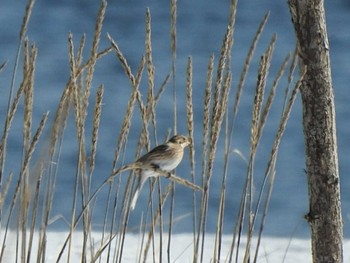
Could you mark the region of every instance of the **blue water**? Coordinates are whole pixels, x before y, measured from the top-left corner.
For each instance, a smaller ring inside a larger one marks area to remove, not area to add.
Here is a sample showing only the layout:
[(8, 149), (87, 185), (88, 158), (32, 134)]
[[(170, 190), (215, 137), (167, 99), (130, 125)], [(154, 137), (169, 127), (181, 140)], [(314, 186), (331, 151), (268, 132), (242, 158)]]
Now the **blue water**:
[[(35, 4), (28, 28), (27, 36), (39, 49), (36, 67), (34, 109), (34, 128), (38, 124), (43, 113), (49, 110), (51, 123), (63, 89), (69, 77), (68, 44), (68, 33), (72, 32), (76, 49), (79, 45), (80, 37), (85, 33), (87, 38), (84, 58), (88, 57), (91, 46), (95, 21), (100, 1), (49, 1), (39, 0)], [(229, 1), (178, 1), (176, 81), (178, 97), (178, 133), (186, 133), (185, 108), (186, 65), (188, 56), (193, 58), (194, 111), (197, 173), (198, 183), (200, 175), (203, 91), (205, 86), (207, 63), (212, 52), (216, 55), (216, 65), (227, 24)], [(286, 1), (239, 1), (232, 55), (233, 86), (231, 97), (231, 106), (245, 57), (260, 22), (265, 13), (270, 11), (270, 17), (251, 65), (244, 91), (233, 137), (233, 147), (240, 150), (245, 156), (249, 156), (249, 139), (251, 111), (259, 58), (266, 48), (273, 34), (278, 34), (267, 87), (271, 87), (273, 79), (286, 55), (294, 50), (295, 42), (294, 34)], [(308, 226), (303, 217), (308, 211), (307, 187), (304, 169), (304, 151), (301, 121), (300, 95), (296, 102), (281, 145), (278, 159), (275, 184), (265, 230), (265, 234), (289, 236), (293, 235), (308, 236)], [(144, 51), (145, 11), (149, 6), (152, 17), (152, 45), (156, 76), (154, 88), (158, 89), (171, 69), (169, 4), (162, 1), (109, 1), (99, 49), (109, 47), (107, 32), (116, 40), (134, 72)], [(348, 28), (350, 21), (350, 4), (344, 0), (326, 5), (327, 25), (331, 51), (332, 70), (337, 114), (337, 127), (342, 195), (342, 207), (346, 234), (350, 235), (349, 226), (350, 199), (347, 193), (350, 187), (348, 155), (350, 127), (347, 122), (349, 113), (347, 85), (350, 80), (350, 32)], [(111, 53), (97, 63), (91, 94), (89, 115), (87, 119), (86, 137), (90, 139), (94, 96), (99, 85), (104, 84), (103, 109), (93, 187), (97, 186), (111, 171), (117, 137), (130, 93), (130, 85), (115, 55)], [(0, 123), (4, 123), (4, 119), (19, 33), (25, 6), (24, 1), (2, 1), (0, 12), (0, 62), (8, 61), (7, 67), (0, 74)], [(70, 118), (63, 145), (52, 217), (60, 215), (69, 220), (74, 183), (77, 146), (75, 135), (74, 120)], [(276, 95), (276, 99), (263, 134), (256, 161), (256, 186), (258, 190), (265, 169), (280, 116), (286, 82), (283, 77)], [(232, 154), (227, 182), (228, 191), (225, 215), (225, 232), (230, 233), (236, 216), (246, 170), (246, 163)], [(21, 146), (22, 105), (20, 106), (9, 137), (7, 161), (4, 172), (18, 174)], [(223, 158), (223, 140), (218, 147), (216, 163), (212, 180), (209, 206), (208, 230), (214, 231), (216, 226), (218, 201), (221, 182)], [(160, 143), (173, 124), (172, 113), (172, 83), (164, 93), (157, 107), (157, 130)], [(191, 201), (192, 191), (177, 185), (175, 199), (176, 217), (192, 213)], [(134, 150), (141, 127), (138, 109), (136, 107), (125, 157), (125, 163), (133, 160)], [(131, 228), (138, 225), (148, 192), (146, 187), (130, 220)], [(104, 204), (107, 194), (104, 190), (99, 196), (95, 209), (96, 229), (100, 226), (104, 212)], [(189, 163), (187, 154), (177, 170), (178, 175), (189, 179)], [(190, 231), (192, 226), (190, 215), (175, 225), (175, 231)], [(144, 78), (140, 88), (146, 99), (147, 83)], [(58, 219), (51, 227), (65, 226), (64, 220)], [(21, 74), (19, 69), (15, 87), (20, 84)], [(50, 131), (46, 128), (46, 137)], [(40, 157), (40, 150), (35, 156)]]

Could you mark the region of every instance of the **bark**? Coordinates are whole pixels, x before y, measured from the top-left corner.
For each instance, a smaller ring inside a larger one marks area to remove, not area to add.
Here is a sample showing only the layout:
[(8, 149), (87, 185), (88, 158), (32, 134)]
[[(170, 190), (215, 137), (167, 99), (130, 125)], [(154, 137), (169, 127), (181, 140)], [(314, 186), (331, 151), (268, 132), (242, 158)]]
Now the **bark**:
[(335, 112), (330, 63), (328, 39), (327, 35), (323, 0), (289, 0), (288, 2), (297, 39), (299, 60), (301, 67), (307, 66), (307, 72), (302, 84), (301, 90), (303, 109), (303, 124), (306, 153), (306, 169), (308, 177), (309, 203), (310, 209), (306, 217), (311, 227), (312, 250), (313, 262), (343, 262), (343, 256), (342, 245), (343, 233), (340, 200), (340, 191), (336, 134)]

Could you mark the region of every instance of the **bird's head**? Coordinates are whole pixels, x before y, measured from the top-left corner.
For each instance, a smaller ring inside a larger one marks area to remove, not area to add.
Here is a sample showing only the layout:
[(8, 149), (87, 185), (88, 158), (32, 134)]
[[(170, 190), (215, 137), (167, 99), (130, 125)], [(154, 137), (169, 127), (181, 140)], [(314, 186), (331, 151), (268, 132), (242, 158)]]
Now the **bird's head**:
[(168, 142), (169, 142), (180, 145), (183, 149), (184, 148), (187, 146), (191, 144), (191, 142), (190, 138), (187, 137), (182, 135), (176, 135), (171, 138), (170, 138)]

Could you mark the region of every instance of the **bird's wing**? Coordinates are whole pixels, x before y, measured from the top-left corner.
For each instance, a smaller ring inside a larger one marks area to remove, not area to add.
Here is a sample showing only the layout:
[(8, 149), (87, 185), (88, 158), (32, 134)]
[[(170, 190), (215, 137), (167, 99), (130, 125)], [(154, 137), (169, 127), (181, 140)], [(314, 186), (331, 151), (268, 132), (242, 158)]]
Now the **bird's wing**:
[(137, 160), (140, 162), (149, 162), (149, 160), (154, 159), (156, 159), (160, 157), (169, 150), (170, 147), (168, 145), (164, 144), (156, 147), (149, 152), (144, 155)]

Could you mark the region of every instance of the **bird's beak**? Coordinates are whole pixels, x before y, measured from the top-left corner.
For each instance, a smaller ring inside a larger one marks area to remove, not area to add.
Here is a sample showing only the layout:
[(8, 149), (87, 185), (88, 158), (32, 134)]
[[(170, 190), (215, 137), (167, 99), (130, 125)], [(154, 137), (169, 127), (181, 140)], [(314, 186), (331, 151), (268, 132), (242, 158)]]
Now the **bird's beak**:
[(188, 145), (192, 145), (192, 141), (190, 137), (187, 137), (188, 141)]

